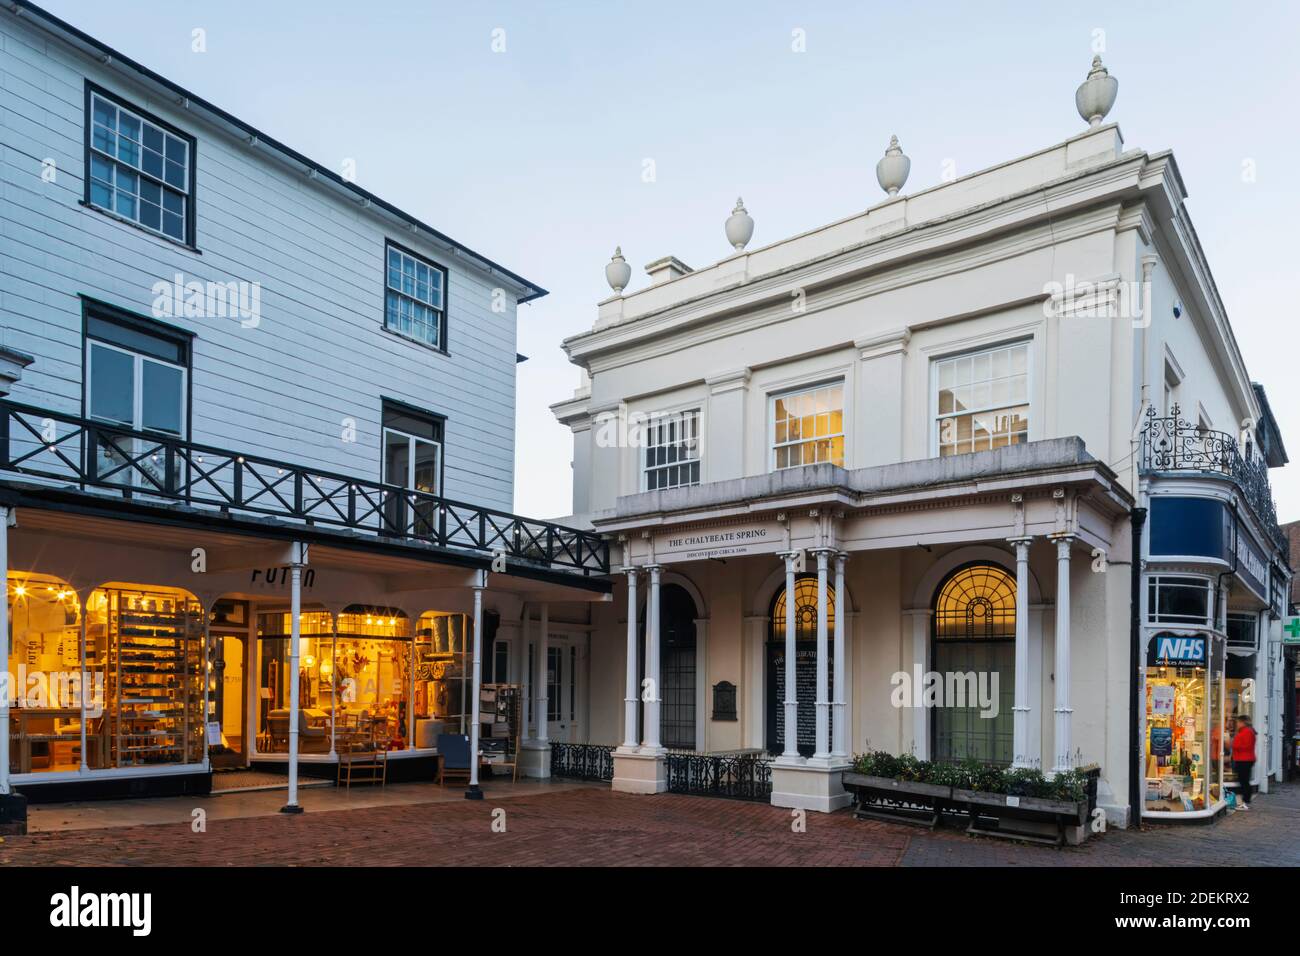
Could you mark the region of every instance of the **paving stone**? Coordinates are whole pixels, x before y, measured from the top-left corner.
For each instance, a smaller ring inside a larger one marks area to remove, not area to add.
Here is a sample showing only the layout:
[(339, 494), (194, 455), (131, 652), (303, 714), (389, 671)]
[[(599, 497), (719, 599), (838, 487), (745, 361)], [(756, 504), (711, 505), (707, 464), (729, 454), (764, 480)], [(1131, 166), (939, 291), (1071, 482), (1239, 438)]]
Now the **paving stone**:
[[(766, 805), (680, 795), (635, 796), (591, 788), (520, 797), (494, 804), (490, 792), (484, 802), (442, 802), (209, 820), (206, 833), (193, 833), (188, 824), (172, 823), (53, 832), (8, 838), (0, 848), (0, 864), (73, 866), (228, 865), (287, 866), (417, 865), (625, 866), (997, 866), (1300, 865), (1300, 785), (1287, 785), (1257, 799), (1249, 813), (1238, 813), (1210, 825), (1151, 825), (1140, 831), (1110, 831), (1077, 848), (1059, 849), (967, 836), (959, 830), (928, 831), (879, 821), (857, 821), (847, 812), (806, 815), (806, 832), (793, 832), (791, 812)], [(492, 832), (493, 810), (505, 809), (506, 833)]]

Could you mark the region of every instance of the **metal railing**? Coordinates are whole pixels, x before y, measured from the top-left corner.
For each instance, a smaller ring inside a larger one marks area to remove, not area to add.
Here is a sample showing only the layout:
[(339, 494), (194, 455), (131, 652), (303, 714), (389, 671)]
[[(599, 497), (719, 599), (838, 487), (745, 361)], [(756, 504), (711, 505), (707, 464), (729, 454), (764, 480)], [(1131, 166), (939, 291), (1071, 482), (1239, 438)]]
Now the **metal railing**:
[(551, 746), (551, 776), (596, 781), (611, 781), (613, 777), (613, 755), (614, 747), (588, 744), (573, 744), (552, 741)]
[(669, 752), (666, 757), (667, 786), (668, 792), (704, 796), (712, 796), (743, 800), (767, 801), (772, 793), (771, 759), (767, 754), (755, 753), (710, 754)]
[(1174, 405), (1169, 416), (1157, 417), (1154, 407), (1148, 407), (1141, 434), (1140, 467), (1143, 472), (1195, 471), (1224, 475), (1236, 483), (1246, 501), (1279, 548), (1286, 552), (1288, 545), (1279, 526), (1266, 463), (1258, 458), (1247, 458), (1241, 453), (1236, 439), (1227, 433), (1203, 428), (1181, 419), (1179, 405)]
[(0, 471), (89, 488), (107, 489), (132, 499), (156, 499), (193, 506), (343, 528), (409, 542), (497, 554), (543, 566), (600, 575), (609, 572), (609, 546), (598, 534), (455, 501), (429, 493), (249, 454), (197, 444), (177, 437), (125, 429), (71, 415), (0, 400)]

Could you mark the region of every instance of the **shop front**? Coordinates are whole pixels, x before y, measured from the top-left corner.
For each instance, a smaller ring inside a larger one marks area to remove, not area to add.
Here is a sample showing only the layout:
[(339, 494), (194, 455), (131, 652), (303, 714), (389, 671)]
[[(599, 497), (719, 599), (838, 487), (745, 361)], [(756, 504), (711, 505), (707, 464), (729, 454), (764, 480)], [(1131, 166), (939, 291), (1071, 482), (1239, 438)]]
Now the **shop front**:
[[(0, 580), (5, 581), (6, 682), (0, 702), (0, 789), (6, 821), (21, 824), (25, 802), (211, 792), (214, 773), (254, 769), (288, 774), (291, 807), (298, 773), (333, 779), (352, 753), (383, 754), (387, 781), (433, 780), (443, 734), (479, 742), (473, 776), (506, 753), (515, 764), (526, 727), (498, 704), (503, 699), (523, 705), (518, 684), (524, 664), (498, 658), (520, 652), (530, 617), (553, 602), (573, 607), (607, 600), (609, 586), (600, 576), (542, 566), (535, 538), (517, 548), (529, 561), (263, 519), (250, 521), (69, 490), (0, 484)], [(548, 775), (549, 746), (542, 746), (525, 774)], [(531, 685), (550, 696), (544, 677)], [(545, 647), (545, 623), (536, 638)]]
[(1212, 816), (1224, 808), (1224, 743), (1230, 739), (1225, 708), (1224, 637), (1213, 633), (1159, 631), (1148, 636), (1144, 685), (1145, 749), (1144, 818), (1175, 817), (1187, 819)]

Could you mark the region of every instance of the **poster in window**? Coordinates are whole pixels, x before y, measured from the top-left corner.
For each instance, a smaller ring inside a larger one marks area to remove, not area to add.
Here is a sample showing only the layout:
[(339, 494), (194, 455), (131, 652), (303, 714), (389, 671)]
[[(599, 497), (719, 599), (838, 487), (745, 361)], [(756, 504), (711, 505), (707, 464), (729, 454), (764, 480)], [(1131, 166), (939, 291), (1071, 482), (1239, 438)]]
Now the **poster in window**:
[(1152, 715), (1172, 716), (1174, 710), (1175, 690), (1172, 685), (1157, 685), (1153, 687), (1152, 700)]
[(1166, 727), (1151, 727), (1150, 732), (1150, 755), (1158, 757), (1172, 755), (1172, 728)]

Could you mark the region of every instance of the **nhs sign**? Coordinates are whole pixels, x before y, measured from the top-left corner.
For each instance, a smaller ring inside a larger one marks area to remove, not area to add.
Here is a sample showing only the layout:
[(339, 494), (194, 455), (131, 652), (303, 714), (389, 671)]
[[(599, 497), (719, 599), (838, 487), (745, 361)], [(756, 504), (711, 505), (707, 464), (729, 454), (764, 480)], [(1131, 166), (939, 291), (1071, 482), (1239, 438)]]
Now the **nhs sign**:
[(1166, 635), (1156, 635), (1153, 640), (1149, 654), (1149, 666), (1205, 666), (1207, 659), (1206, 637)]

